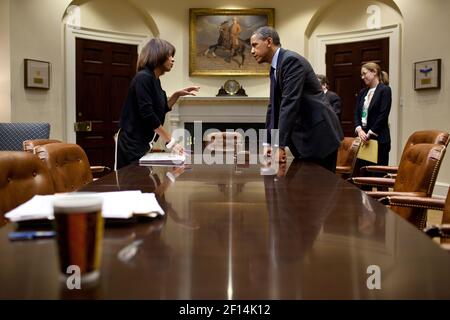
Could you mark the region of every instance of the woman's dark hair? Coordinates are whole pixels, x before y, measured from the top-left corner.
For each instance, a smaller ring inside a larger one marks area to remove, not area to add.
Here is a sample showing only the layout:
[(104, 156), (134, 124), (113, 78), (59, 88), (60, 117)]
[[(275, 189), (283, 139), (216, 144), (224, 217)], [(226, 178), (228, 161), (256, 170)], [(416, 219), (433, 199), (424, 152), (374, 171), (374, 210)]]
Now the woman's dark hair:
[(137, 63), (137, 72), (147, 67), (152, 70), (163, 65), (169, 56), (175, 56), (175, 48), (172, 44), (165, 40), (157, 38), (152, 38), (143, 48), (139, 56)]
[(389, 85), (389, 77), (387, 72), (381, 70), (380, 66), (377, 63), (373, 62), (368, 62), (364, 64), (363, 63), (362, 67), (372, 72), (375, 72), (381, 82), (386, 85)]

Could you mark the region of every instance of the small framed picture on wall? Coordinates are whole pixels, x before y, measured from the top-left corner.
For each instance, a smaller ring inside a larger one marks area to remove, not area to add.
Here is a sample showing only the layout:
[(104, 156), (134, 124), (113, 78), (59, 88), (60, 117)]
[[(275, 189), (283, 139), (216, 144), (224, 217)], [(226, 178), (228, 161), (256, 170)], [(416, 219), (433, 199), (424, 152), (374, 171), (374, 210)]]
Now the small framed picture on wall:
[(25, 88), (31, 88), (48, 90), (50, 87), (50, 62), (36, 60), (30, 59), (24, 59), (24, 82)]
[(430, 60), (422, 61), (414, 63), (414, 90), (435, 89), (440, 89), (441, 83), (441, 59), (434, 59)]

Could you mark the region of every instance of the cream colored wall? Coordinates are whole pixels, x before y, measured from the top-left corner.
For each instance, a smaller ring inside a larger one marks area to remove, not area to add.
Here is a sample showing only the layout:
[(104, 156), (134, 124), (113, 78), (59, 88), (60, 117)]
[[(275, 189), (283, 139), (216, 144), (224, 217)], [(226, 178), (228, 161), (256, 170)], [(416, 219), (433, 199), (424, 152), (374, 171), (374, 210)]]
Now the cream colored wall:
[(334, 1), (317, 19), (316, 24), (317, 26), (312, 33), (311, 38), (313, 38), (318, 35), (338, 33), (359, 30), (367, 30), (367, 20), (369, 16), (366, 12), (368, 6), (374, 4), (378, 5), (380, 8), (381, 22), (381, 27), (402, 23), (402, 19), (401, 15), (391, 7), (383, 3), (369, 0), (367, 1), (361, 0), (359, 1), (349, 0)]
[[(269, 0), (257, 1), (253, 0), (235, 1), (213, 1), (195, 1), (177, 2), (176, 6), (170, 1), (163, 2), (159, 1), (136, 0), (132, 1), (152, 15), (159, 29), (161, 38), (168, 40), (176, 46), (177, 50), (174, 69), (160, 80), (169, 93), (183, 86), (195, 84), (201, 85), (200, 96), (215, 96), (218, 90), (229, 77), (222, 76), (208, 77), (189, 77), (189, 8), (265, 8), (275, 8), (275, 23), (279, 32), (283, 45), (299, 52), (304, 53), (304, 41), (303, 32), (310, 18), (321, 4), (327, 3), (331, 0), (320, 0), (313, 2), (306, 0), (294, 1), (283, 1), (279, 4)], [(269, 88), (267, 77), (233, 77), (238, 79), (243, 86), (249, 96), (267, 96)]]
[(152, 35), (148, 27), (142, 14), (123, 0), (97, 0), (95, 1), (91, 1), (81, 6), (81, 26), (98, 30), (121, 32), (135, 34)]
[[(65, 9), (70, 1), (66, 0), (15, 0), (10, 2), (11, 14), (10, 18), (11, 38), (11, 69), (12, 121), (36, 121), (51, 122), (51, 137), (59, 139), (63, 138), (64, 112), (64, 77), (63, 54), (63, 44), (61, 20)], [(51, 62), (50, 90), (24, 89), (24, 58), (47, 61)]]
[[(403, 98), (402, 119), (402, 129), (404, 142), (413, 131), (436, 128), (450, 132), (450, 85), (449, 78), (450, 70), (449, 66), (450, 60), (450, 39), (448, 32), (450, 25), (448, 14), (450, 10), (450, 1), (444, 0), (422, 0), (418, 1), (400, 0), (395, 0), (402, 13), (404, 19), (403, 40), (401, 97)], [(414, 91), (413, 66), (414, 62), (436, 58), (442, 58), (441, 90)], [(437, 187), (442, 186), (447, 187), (450, 182), (450, 154), (447, 154), (442, 164), (438, 178), (438, 183)], [(441, 194), (446, 194), (446, 189), (442, 188)]]
[[(339, 29), (364, 29), (367, 16), (364, 9), (366, 1), (336, 0), (282, 0), (275, 2), (271, 0), (223, 1), (200, 0), (184, 2), (145, 0), (125, 0), (119, 9), (117, 2), (107, 4), (107, 8), (99, 8), (107, 0), (80, 1), (82, 10), (82, 21), (87, 27), (140, 33), (146, 31), (145, 24), (135, 21), (139, 16), (133, 8), (122, 9), (131, 3), (153, 18), (162, 38), (169, 40), (177, 47), (176, 63), (173, 70), (162, 78), (163, 87), (170, 93), (180, 87), (196, 83), (201, 86), (200, 96), (213, 96), (228, 77), (188, 77), (189, 61), (189, 8), (211, 7), (216, 8), (242, 8), (275, 7), (275, 23), (280, 34), (283, 46), (297, 51), (307, 57), (308, 40), (305, 36), (305, 31), (318, 9), (329, 6), (331, 11), (325, 11), (320, 18), (327, 23), (314, 30), (313, 34), (334, 32)], [(64, 80), (64, 47), (62, 21), (65, 9), (70, 4), (70, 0), (10, 0), (10, 11), (12, 121), (51, 121), (53, 138), (61, 138), (65, 135), (63, 125), (65, 103)], [(404, 106), (401, 110), (401, 136), (404, 141), (413, 131), (431, 128), (438, 128), (450, 131), (448, 120), (450, 116), (450, 102), (447, 64), (450, 51), (450, 39), (447, 35), (450, 24), (447, 16), (450, 8), (450, 0), (395, 0), (403, 17), (402, 27), (401, 92)], [(413, 62), (433, 58), (442, 58), (442, 89), (418, 92), (413, 90)], [(33, 91), (23, 89), (23, 58), (30, 58), (50, 61), (52, 65), (51, 89), (47, 91)], [(257, 77), (239, 77), (240, 81), (250, 96), (268, 96), (268, 79)], [(382, 3), (371, 1), (380, 5), (382, 9), (382, 25), (388, 25), (398, 20), (398, 14), (386, 4), (391, 1), (383, 0)], [(439, 181), (450, 182), (450, 166), (448, 158), (444, 162)], [(108, 18), (99, 18), (97, 14), (112, 15)], [(364, 12), (364, 19), (359, 13)]]
[[(169, 40), (177, 47), (176, 63), (173, 70), (161, 79), (168, 94), (186, 85), (197, 84), (201, 86), (200, 96), (214, 96), (220, 87), (229, 77), (189, 77), (189, 7), (236, 8), (274, 7), (276, 24), (282, 39), (283, 45), (304, 54), (305, 41), (302, 32), (319, 6), (331, 0), (306, 1), (285, 1), (281, 4), (274, 5), (273, 1), (268, 0), (256, 1), (252, 0), (242, 1), (215, 1), (213, 6), (210, 1), (179, 2), (175, 5), (171, 2), (140, 0), (109, 1), (103, 0), (93, 0), (91, 1), (74, 1), (81, 7), (81, 26), (100, 30), (136, 33), (145, 33), (147, 29), (134, 8), (139, 8), (153, 18), (162, 38)], [(64, 41), (62, 21), (65, 10), (72, 2), (68, 0), (16, 0), (11, 3), (11, 32), (12, 106), (12, 121), (50, 121), (52, 125), (51, 137), (64, 140), (65, 99), (64, 84)], [(52, 62), (51, 89), (47, 91), (25, 90), (23, 86), (23, 58), (30, 58)], [(264, 77), (240, 77), (240, 81), (250, 96), (268, 96), (268, 79)], [(45, 14), (35, 14), (41, 11)]]
[[(448, 79), (448, 72), (446, 68), (446, 62), (450, 56), (450, 39), (446, 33), (450, 25), (447, 15), (450, 10), (450, 1), (436, 0), (429, 1), (421, 0), (412, 2), (407, 0), (394, 1), (400, 10), (401, 14), (391, 7), (381, 2), (342, 0), (331, 3), (324, 12), (317, 17), (315, 23), (318, 26), (313, 28), (310, 39), (320, 35), (367, 29), (366, 24), (367, 18), (366, 9), (369, 4), (378, 4), (381, 9), (381, 26), (387, 26), (401, 23), (402, 29), (402, 40), (400, 98), (401, 103), (399, 114), (400, 147), (402, 148), (410, 134), (418, 130), (433, 129), (433, 128), (450, 131), (449, 121), (450, 117), (450, 100)], [(413, 90), (413, 62), (435, 58), (443, 59), (441, 90), (417, 91)], [(443, 162), (438, 179), (437, 192), (444, 195), (450, 181), (450, 161), (447, 155)]]
[(11, 121), (11, 96), (10, 73), (10, 30), (9, 26), (10, 20), (9, 10), (10, 4), (10, 0), (2, 0), (0, 3), (0, 74), (0, 122), (7, 122)]

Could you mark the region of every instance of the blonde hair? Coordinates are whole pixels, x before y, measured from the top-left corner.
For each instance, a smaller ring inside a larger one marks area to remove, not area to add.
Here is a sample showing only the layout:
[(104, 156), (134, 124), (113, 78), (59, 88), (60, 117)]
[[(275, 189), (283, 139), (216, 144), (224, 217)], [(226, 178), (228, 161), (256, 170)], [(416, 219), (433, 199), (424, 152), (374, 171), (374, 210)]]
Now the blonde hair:
[(363, 64), (361, 68), (364, 68), (372, 72), (375, 72), (381, 82), (386, 85), (389, 85), (389, 77), (387, 72), (385, 71), (381, 71), (381, 69), (379, 65), (377, 63), (373, 62), (368, 62), (364, 64)]

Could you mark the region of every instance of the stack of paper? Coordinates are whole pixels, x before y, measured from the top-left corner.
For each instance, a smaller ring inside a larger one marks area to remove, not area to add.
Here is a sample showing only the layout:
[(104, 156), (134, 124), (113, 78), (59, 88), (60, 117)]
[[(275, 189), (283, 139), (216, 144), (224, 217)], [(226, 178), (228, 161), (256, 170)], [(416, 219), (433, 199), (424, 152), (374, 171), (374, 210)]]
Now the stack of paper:
[(176, 154), (172, 153), (158, 152), (154, 152), (152, 153), (148, 153), (144, 155), (144, 156), (140, 158), (139, 163), (142, 165), (180, 165), (184, 163), (185, 161), (185, 155)]
[[(102, 214), (104, 218), (119, 219), (128, 219), (135, 215), (143, 215), (153, 217), (165, 214), (156, 199), (154, 193), (143, 193), (140, 191), (120, 191), (116, 192), (110, 192), (98, 193), (103, 199)], [(7, 213), (5, 217), (14, 222), (33, 220), (53, 219), (53, 202), (55, 198), (67, 195), (36, 195), (33, 198)]]

